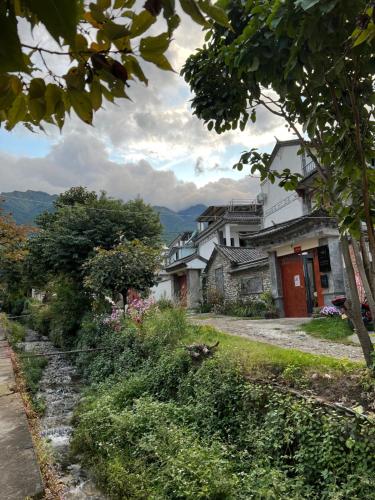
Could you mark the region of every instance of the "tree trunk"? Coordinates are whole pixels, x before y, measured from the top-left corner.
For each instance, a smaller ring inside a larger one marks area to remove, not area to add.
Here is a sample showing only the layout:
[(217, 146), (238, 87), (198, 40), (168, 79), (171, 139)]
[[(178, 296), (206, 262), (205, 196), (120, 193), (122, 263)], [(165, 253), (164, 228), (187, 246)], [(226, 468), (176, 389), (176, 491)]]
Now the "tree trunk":
[(362, 235), (361, 234), (360, 241), (361, 252), (362, 254), (362, 258), (365, 270), (374, 299), (375, 297), (375, 270), (371, 263), (369, 259), (369, 255), (367, 247), (364, 236)]
[(127, 301), (128, 293), (128, 289), (126, 289), (122, 291), (121, 294), (123, 298), (123, 310), (126, 311)]
[(361, 312), (361, 307), (355, 278), (355, 274), (350, 255), (348, 238), (345, 236), (341, 236), (342, 250), (344, 259), (351, 299), (349, 305), (349, 316), (352, 321), (358, 335), (364, 356), (366, 363), (369, 368), (372, 368), (373, 362), (372, 356), (374, 349), (367, 329), (363, 322)]
[(356, 261), (361, 279), (366, 295), (367, 300), (371, 313), (373, 319), (375, 322), (375, 302), (373, 294), (365, 271), (364, 264), (362, 260), (358, 243), (353, 237), (352, 241), (352, 245)]

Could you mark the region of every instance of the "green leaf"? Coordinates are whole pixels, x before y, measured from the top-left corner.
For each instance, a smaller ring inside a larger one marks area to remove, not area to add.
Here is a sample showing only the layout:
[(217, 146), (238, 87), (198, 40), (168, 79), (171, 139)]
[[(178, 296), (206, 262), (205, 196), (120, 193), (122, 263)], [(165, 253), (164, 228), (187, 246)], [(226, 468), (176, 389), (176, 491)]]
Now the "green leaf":
[(60, 87), (59, 87), (55, 84), (49, 83), (46, 88), (45, 94), (46, 110), (46, 114), (49, 116), (55, 113), (56, 111), (57, 105), (62, 99), (62, 94), (63, 92)]
[(189, 15), (193, 21), (203, 26), (208, 27), (209, 25), (207, 21), (202, 14), (194, 0), (180, 0), (180, 2), (181, 6), (185, 13)]
[(227, 28), (231, 28), (228, 18), (224, 10), (216, 5), (211, 4), (209, 0), (202, 1), (202, 0), (198, 2), (198, 4), (202, 11), (218, 24)]
[(76, 0), (25, 0), (26, 5), (37, 17), (45, 26), (49, 32), (58, 43), (61, 37), (73, 45), (77, 28), (78, 18), (78, 10), (81, 2)]
[(174, 71), (173, 68), (166, 57), (162, 54), (155, 53), (149, 52), (151, 53), (143, 53), (141, 54), (144, 59), (149, 62), (151, 62), (161, 69), (168, 71)]
[(91, 85), (90, 98), (92, 105), (93, 109), (96, 111), (101, 107), (102, 103), (102, 95), (100, 82), (98, 80), (94, 80)]
[(148, 84), (148, 80), (145, 75), (138, 61), (135, 57), (131, 55), (127, 55), (127, 56), (123, 58), (123, 63), (127, 70), (130, 75), (135, 75), (139, 80), (143, 82), (147, 85)]
[(12, 130), (14, 126), (25, 118), (27, 112), (26, 101), (25, 95), (21, 93), (17, 96), (12, 105), (9, 111), (8, 116), (7, 126), (6, 126), (8, 130)]
[(29, 88), (29, 97), (32, 99), (37, 98), (44, 97), (46, 86), (44, 80), (40, 78), (35, 78), (31, 80)]
[(162, 54), (168, 49), (170, 42), (170, 38), (168, 33), (163, 33), (159, 35), (154, 37), (148, 37), (141, 39), (140, 46), (140, 50), (142, 57), (146, 54)]
[(302, 7), (302, 9), (306, 11), (321, 1), (319, 0), (297, 0), (296, 5)]
[(40, 122), (43, 117), (45, 116), (46, 112), (46, 101), (42, 98), (32, 98), (34, 99), (29, 99), (29, 110), (32, 117), (35, 121)]
[(17, 21), (15, 16), (11, 14), (6, 15), (5, 10), (5, 2), (0, 8), (0, 71), (2, 72), (23, 71), (27, 71), (27, 67), (24, 60), (17, 29)]
[(68, 95), (72, 106), (74, 110), (80, 119), (86, 123), (90, 124), (92, 123), (93, 115), (91, 100), (86, 93), (75, 89), (68, 90)]
[(131, 38), (139, 36), (145, 32), (150, 26), (156, 22), (156, 17), (152, 15), (148, 10), (144, 10), (133, 17), (133, 21), (130, 30), (130, 34)]
[(260, 63), (260, 61), (258, 57), (256, 55), (253, 59), (252, 64), (248, 67), (248, 71), (253, 72), (258, 70)]
[(105, 23), (102, 29), (103, 32), (109, 40), (113, 41), (114, 40), (120, 39), (126, 36), (130, 33), (128, 28), (126, 26), (117, 24), (112, 22), (109, 22)]
[(367, 30), (363, 30), (355, 39), (355, 43), (354, 41), (353, 47), (355, 47), (361, 44), (366, 41), (369, 35), (369, 30), (365, 29)]

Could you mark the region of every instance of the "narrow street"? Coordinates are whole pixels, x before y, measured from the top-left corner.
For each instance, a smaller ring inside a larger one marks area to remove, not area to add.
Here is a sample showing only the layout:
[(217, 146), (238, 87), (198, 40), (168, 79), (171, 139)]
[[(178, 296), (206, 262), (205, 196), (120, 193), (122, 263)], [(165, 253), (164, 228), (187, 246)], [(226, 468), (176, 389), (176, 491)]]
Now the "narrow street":
[(208, 314), (194, 314), (190, 315), (190, 322), (199, 325), (209, 325), (223, 332), (233, 335), (244, 337), (249, 339), (274, 345), (287, 349), (296, 349), (310, 354), (325, 355), (341, 359), (348, 359), (352, 361), (363, 361), (363, 355), (360, 346), (342, 344), (318, 339), (307, 334), (299, 327), (303, 323), (309, 321), (309, 318), (282, 318), (266, 320), (265, 319), (257, 320), (227, 316)]

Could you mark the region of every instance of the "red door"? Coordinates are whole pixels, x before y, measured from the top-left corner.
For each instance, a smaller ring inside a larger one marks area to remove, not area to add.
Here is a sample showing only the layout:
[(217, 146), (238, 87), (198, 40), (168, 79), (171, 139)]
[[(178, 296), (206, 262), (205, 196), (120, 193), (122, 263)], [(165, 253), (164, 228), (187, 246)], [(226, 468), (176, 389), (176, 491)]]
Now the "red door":
[(187, 277), (185, 273), (184, 275), (182, 275), (177, 277), (178, 283), (178, 290), (180, 305), (185, 307), (187, 304)]
[(301, 255), (288, 255), (279, 259), (281, 270), (284, 304), (285, 317), (308, 317), (305, 283), (303, 263), (303, 259)]

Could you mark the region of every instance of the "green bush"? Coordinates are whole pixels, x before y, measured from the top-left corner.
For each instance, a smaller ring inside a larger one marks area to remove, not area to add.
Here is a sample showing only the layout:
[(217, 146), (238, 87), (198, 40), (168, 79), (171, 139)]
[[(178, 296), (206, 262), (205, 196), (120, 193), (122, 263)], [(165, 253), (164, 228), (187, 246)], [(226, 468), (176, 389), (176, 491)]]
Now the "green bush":
[(50, 330), (52, 318), (52, 312), (49, 304), (45, 304), (39, 301), (28, 301), (27, 306), (27, 310), (28, 316), (27, 321), (30, 327), (35, 330), (42, 335), (48, 336)]
[(23, 374), (26, 382), (27, 388), (34, 396), (38, 390), (40, 380), (43, 374), (44, 368), (48, 365), (48, 360), (43, 357), (35, 357), (24, 355), (20, 356), (21, 368)]
[(239, 499), (286, 498), (294, 500), (311, 499), (371, 498), (375, 485), (375, 428), (371, 423), (326, 411), (311, 403), (277, 392), (274, 388), (250, 383), (244, 378), (242, 365), (218, 353), (215, 357), (199, 363), (193, 360), (180, 343), (190, 328), (179, 310), (152, 312), (139, 329), (124, 322), (121, 332), (114, 332), (104, 323), (88, 317), (79, 337), (87, 345), (115, 345), (109, 367), (103, 353), (92, 353), (92, 368), (82, 366), (96, 383), (95, 388), (86, 398), (76, 414), (76, 427), (72, 448), (82, 456), (111, 498), (201, 499)]
[(79, 285), (69, 278), (61, 277), (52, 284), (52, 296), (49, 303), (51, 317), (50, 326), (50, 337), (54, 344), (61, 347), (70, 347), (74, 343), (76, 335), (80, 327), (82, 319), (85, 314), (90, 308), (90, 302), (88, 297), (80, 287)]
[(26, 333), (25, 327), (19, 323), (14, 321), (8, 321), (7, 325), (8, 335), (7, 335), (9, 342), (13, 348), (17, 349), (17, 344), (24, 341)]

